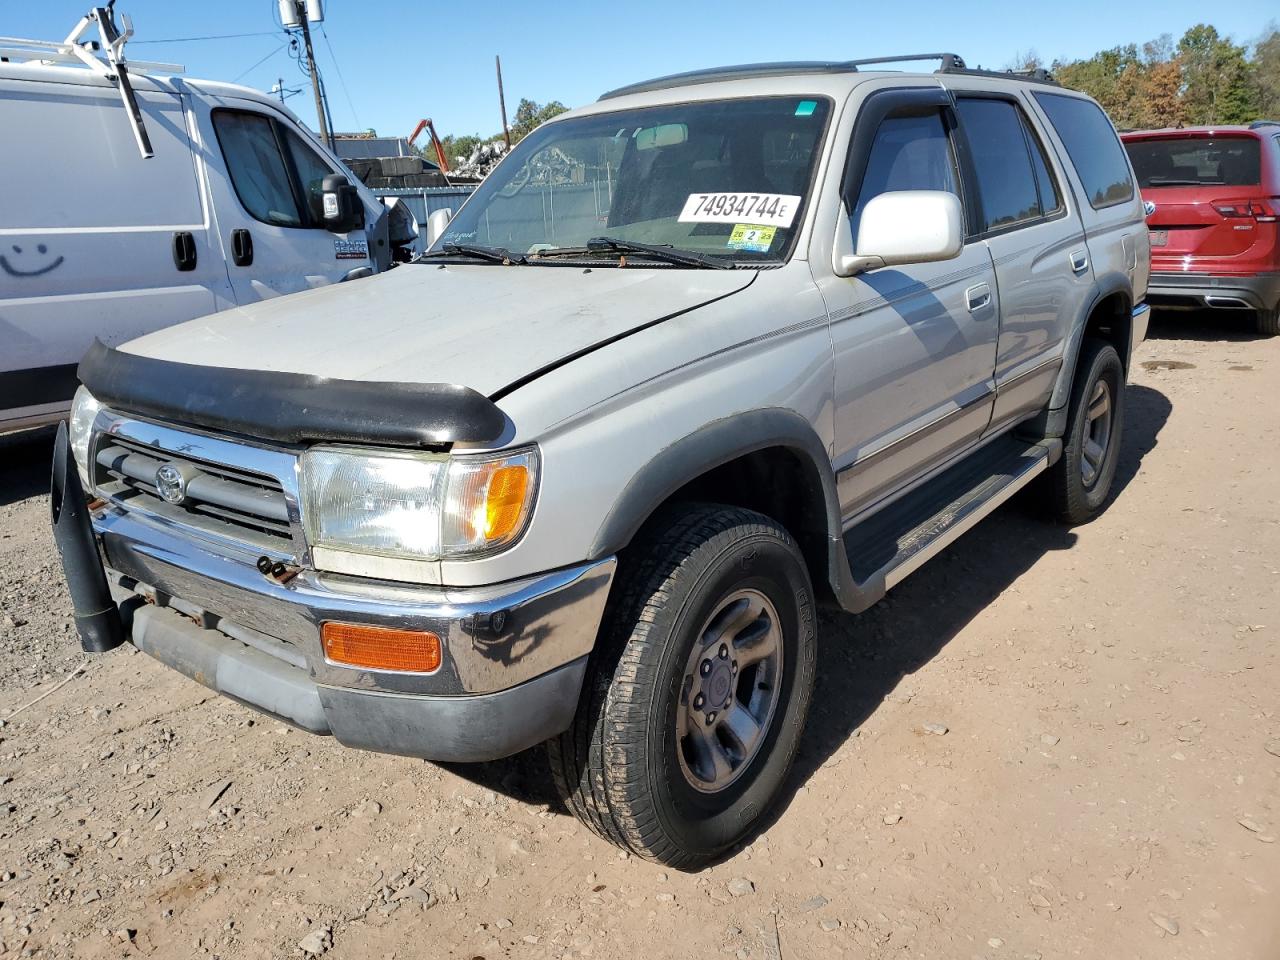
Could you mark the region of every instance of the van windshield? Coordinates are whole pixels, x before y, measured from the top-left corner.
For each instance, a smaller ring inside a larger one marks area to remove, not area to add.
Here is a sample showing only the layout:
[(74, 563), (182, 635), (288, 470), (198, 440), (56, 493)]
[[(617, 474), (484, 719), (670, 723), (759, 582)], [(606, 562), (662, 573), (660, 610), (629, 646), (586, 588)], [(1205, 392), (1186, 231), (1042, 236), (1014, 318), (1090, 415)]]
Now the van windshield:
[(1129, 140), (1125, 144), (1142, 189), (1165, 186), (1223, 185), (1228, 186), (1257, 186), (1261, 180), (1261, 154), (1259, 141), (1252, 136), (1222, 138), (1188, 137)]
[(647, 258), (640, 244), (729, 261), (782, 262), (788, 255), (802, 219), (830, 108), (829, 100), (817, 97), (760, 98), (686, 103), (586, 116), (548, 123), (528, 135), (477, 189), (433, 249), (446, 250), (453, 244), (497, 248), (536, 260), (576, 254)]

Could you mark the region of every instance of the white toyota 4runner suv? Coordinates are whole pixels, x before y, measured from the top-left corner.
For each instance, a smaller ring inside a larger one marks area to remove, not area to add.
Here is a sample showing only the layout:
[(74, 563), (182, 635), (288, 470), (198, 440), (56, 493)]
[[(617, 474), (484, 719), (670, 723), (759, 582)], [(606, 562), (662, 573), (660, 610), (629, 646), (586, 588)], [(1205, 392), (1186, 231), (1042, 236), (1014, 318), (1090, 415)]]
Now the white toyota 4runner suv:
[(1034, 479), (1049, 511), (1065, 523), (1085, 523), (1106, 503), (1118, 460), (1129, 357), (1145, 334), (1149, 239), (1128, 159), (1101, 108), (1047, 78), (974, 71), (950, 54), (934, 74), (878, 71), (877, 61), (751, 65), (676, 76), (616, 90), (535, 130), (502, 161), (418, 260), (384, 275), (231, 310), (86, 355), (69, 431), (55, 451), (53, 517), (85, 647), (96, 652), (126, 642), (239, 701), (350, 746), (441, 760), (484, 761), (548, 742), (551, 766), (569, 807), (599, 834), (641, 855), (689, 868), (742, 840), (781, 793), (800, 741), (818, 662), (817, 604), (860, 612)]

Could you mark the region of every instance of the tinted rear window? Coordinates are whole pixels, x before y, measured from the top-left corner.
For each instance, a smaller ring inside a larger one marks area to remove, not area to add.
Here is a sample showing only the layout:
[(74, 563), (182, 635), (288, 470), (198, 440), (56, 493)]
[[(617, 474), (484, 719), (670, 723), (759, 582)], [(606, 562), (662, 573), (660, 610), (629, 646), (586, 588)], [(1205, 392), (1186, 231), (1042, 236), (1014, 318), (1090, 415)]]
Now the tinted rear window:
[(957, 108), (974, 160), (986, 230), (992, 230), (1043, 215), (1039, 197), (1039, 190), (1018, 108), (1012, 103), (1002, 100), (961, 97), (957, 101)]
[(1036, 92), (1035, 97), (1045, 111), (1066, 148), (1070, 158), (1087, 192), (1090, 203), (1096, 210), (1132, 199), (1134, 189), (1125, 155), (1113, 127), (1101, 109), (1091, 101), (1065, 95)]
[(1211, 138), (1203, 137), (1187, 137), (1126, 141), (1126, 146), (1141, 188), (1200, 185), (1248, 186), (1260, 185), (1261, 180), (1261, 157), (1260, 142), (1252, 137)]

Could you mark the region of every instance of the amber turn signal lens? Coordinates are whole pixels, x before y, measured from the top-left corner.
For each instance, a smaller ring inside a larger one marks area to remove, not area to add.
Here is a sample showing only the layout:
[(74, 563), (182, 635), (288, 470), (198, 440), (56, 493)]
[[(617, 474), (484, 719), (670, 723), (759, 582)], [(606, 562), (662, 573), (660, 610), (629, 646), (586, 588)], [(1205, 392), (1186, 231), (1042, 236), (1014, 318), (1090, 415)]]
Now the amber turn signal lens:
[(323, 650), (328, 660), (334, 663), (379, 670), (426, 673), (432, 672), (439, 668), (442, 657), (440, 637), (433, 633), (372, 626), (327, 622), (321, 628)]
[(515, 531), (521, 520), (525, 505), (529, 482), (529, 469), (523, 465), (511, 465), (498, 468), (490, 477), (485, 504), (484, 536), (486, 541), (504, 541)]

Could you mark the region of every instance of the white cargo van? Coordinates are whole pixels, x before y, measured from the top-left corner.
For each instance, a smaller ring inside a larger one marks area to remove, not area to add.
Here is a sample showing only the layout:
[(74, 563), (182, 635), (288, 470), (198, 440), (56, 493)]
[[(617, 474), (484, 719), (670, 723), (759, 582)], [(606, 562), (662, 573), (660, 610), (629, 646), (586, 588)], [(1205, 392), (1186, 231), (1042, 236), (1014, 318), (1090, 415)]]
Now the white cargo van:
[[(109, 38), (119, 36), (107, 13), (102, 45), (82, 43), (76, 33), (60, 44), (0, 38), (0, 319), (0, 432), (50, 423), (65, 415), (76, 387), (76, 365), (95, 338), (116, 345), (158, 328), (247, 303), (367, 275), (390, 266), (396, 245), (412, 241), (416, 225), (395, 218), (280, 102), (247, 87), (151, 74), (181, 70), (170, 65), (132, 63), (123, 72)], [(136, 102), (138, 123), (131, 118), (130, 101)], [(94, 10), (80, 27), (97, 21)]]

